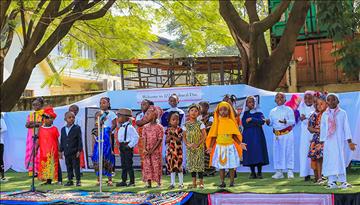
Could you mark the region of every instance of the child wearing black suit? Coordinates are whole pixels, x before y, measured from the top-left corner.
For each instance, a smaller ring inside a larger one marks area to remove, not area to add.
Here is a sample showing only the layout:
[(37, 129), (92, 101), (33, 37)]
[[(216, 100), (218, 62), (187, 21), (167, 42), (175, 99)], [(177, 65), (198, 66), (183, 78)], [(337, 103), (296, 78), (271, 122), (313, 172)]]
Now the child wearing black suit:
[(81, 129), (79, 125), (74, 124), (75, 120), (75, 114), (69, 111), (65, 113), (65, 120), (67, 124), (61, 130), (60, 152), (59, 154), (62, 159), (62, 153), (64, 153), (68, 176), (68, 182), (63, 186), (70, 186), (74, 185), (73, 180), (75, 170), (76, 182), (76, 186), (81, 186), (80, 177), (80, 153), (83, 149), (81, 135)]

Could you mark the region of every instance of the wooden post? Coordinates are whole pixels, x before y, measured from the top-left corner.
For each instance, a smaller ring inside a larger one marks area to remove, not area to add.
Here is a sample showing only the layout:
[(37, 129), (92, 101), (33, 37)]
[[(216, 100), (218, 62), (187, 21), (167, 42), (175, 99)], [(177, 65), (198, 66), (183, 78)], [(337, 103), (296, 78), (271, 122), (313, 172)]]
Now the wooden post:
[(156, 77), (155, 75), (156, 83), (156, 87), (158, 87), (158, 70), (159, 69), (155, 68), (156, 72)]
[(223, 85), (224, 85), (224, 62), (222, 59), (221, 61), (220, 76), (220, 84)]
[(208, 78), (208, 85), (211, 85), (212, 83), (212, 81), (211, 76), (212, 78), (211, 73), (211, 63), (209, 58), (207, 61), (208, 68), (208, 72), (207, 70), (208, 74), (207, 72)]
[(140, 89), (142, 87), (141, 82), (142, 84), (141, 77), (140, 66), (138, 63), (137, 66), (138, 77), (139, 85)]
[(239, 55), (239, 60), (237, 62), (237, 66), (238, 76), (238, 80), (237, 78), (239, 85), (241, 82), (241, 76), (240, 78), (241, 74), (240, 76), (241, 69), (240, 65), (241, 67), (240, 57)]
[(124, 74), (124, 70), (123, 63), (121, 63), (120, 66), (121, 82), (121, 90), (124, 90), (125, 88)]

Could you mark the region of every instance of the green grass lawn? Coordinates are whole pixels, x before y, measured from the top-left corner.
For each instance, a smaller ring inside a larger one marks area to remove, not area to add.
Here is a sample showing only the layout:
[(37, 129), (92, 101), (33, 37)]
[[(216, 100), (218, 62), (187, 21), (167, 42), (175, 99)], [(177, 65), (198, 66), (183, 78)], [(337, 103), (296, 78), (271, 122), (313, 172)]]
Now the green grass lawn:
[[(236, 185), (232, 188), (226, 188), (226, 190), (235, 193), (251, 192), (258, 193), (292, 193), (296, 192), (305, 193), (356, 193), (360, 192), (360, 169), (352, 170), (347, 176), (348, 182), (352, 184), (353, 188), (345, 190), (335, 189), (337, 190), (327, 190), (324, 186), (320, 186), (310, 182), (305, 182), (303, 178), (297, 177), (291, 180), (285, 179), (277, 180), (271, 179), (272, 173), (264, 173), (264, 179), (248, 179), (248, 173), (238, 173), (238, 177), (235, 181)], [(141, 180), (141, 173), (136, 170), (136, 186), (127, 188), (113, 187), (107, 187), (104, 182), (103, 191), (118, 192), (134, 192), (138, 193), (155, 192), (167, 192), (170, 184), (170, 176), (163, 176), (162, 187), (149, 189), (145, 188), (145, 184)], [(59, 185), (39, 185), (43, 183), (37, 180), (35, 181), (37, 189), (43, 191), (52, 190), (56, 190), (60, 191), (69, 190), (98, 191), (98, 187), (96, 185), (96, 177), (94, 173), (84, 173), (81, 187), (66, 187)], [(8, 191), (27, 190), (30, 188), (31, 182), (31, 177), (27, 176), (27, 173), (18, 173), (11, 171), (6, 172), (6, 177), (9, 181), (1, 184), (1, 191), (4, 192)], [(219, 182), (219, 176), (217, 175), (213, 177), (204, 177), (205, 188), (203, 190), (197, 189), (184, 189), (187, 191), (194, 191), (202, 193), (211, 193), (219, 191), (217, 185)], [(191, 176), (188, 174), (184, 176), (185, 188), (191, 184)], [(116, 175), (113, 180), (115, 183), (120, 181), (121, 172), (117, 171)], [(63, 173), (64, 183), (66, 183), (66, 173)], [(229, 184), (229, 178), (225, 183)], [(174, 189), (173, 191), (178, 191), (178, 189)], [(178, 178), (176, 178), (177, 183)]]

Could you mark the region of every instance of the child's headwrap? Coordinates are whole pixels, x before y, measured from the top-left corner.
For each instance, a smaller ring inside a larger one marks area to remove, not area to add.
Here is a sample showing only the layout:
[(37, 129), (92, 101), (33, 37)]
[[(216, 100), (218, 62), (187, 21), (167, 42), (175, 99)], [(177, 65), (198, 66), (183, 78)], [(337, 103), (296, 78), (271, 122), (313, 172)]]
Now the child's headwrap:
[(314, 96), (324, 101), (326, 101), (327, 92), (325, 91), (326, 92), (321, 92), (317, 91), (319, 92), (315, 92)]
[[(231, 105), (228, 103), (223, 101), (218, 104), (214, 112), (214, 120), (207, 137), (206, 140), (206, 145), (209, 149), (210, 147), (212, 138), (216, 138), (220, 135), (236, 135), (236, 136), (241, 143), (242, 141), (242, 136), (239, 130), (239, 128), (236, 122), (235, 115)], [(227, 108), (229, 112), (229, 116), (225, 118), (221, 117), (220, 118), (219, 111), (221, 107), (225, 107)], [(234, 143), (235, 146), (238, 152), (239, 156), (242, 156), (242, 150), (240, 145), (236, 143)], [(210, 155), (210, 163), (212, 160), (212, 158), (215, 148), (214, 146), (213, 149)]]
[(194, 103), (192, 104), (188, 107), (188, 112), (193, 108), (197, 108), (200, 113), (200, 111), (201, 109), (199, 104)]
[(54, 119), (57, 117), (57, 116), (52, 107), (48, 107), (44, 108), (43, 116), (44, 115), (50, 117)]
[(250, 111), (252, 113), (260, 112), (260, 108), (258, 104), (257, 103), (257, 98), (253, 96), (247, 96), (243, 105), (241, 114), (240, 115), (240, 120), (242, 120), (242, 118), (245, 112), (250, 110), (249, 109), (246, 104), (248, 99), (252, 98), (254, 101), (254, 108), (251, 110)]
[(301, 101), (301, 97), (297, 94), (293, 94), (295, 95), (292, 95), (291, 99), (285, 103), (285, 105), (291, 108), (294, 112), (295, 120), (295, 125), (298, 121), (299, 123), (300, 118), (300, 114), (298, 109)]
[[(328, 137), (335, 133), (336, 129), (336, 115), (339, 111), (339, 107), (338, 106), (333, 110), (335, 111), (331, 111), (329, 107), (328, 125), (328, 130), (326, 131), (328, 131), (327, 135)], [(326, 98), (326, 101), (330, 96), (334, 96), (337, 100), (339, 103), (339, 96), (334, 93), (329, 93)]]

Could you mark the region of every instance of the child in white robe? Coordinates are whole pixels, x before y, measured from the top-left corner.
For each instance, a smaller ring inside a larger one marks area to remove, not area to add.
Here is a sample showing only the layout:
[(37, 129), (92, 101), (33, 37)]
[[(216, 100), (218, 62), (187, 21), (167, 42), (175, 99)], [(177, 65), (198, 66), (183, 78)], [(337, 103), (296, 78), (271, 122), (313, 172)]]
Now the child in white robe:
[[(322, 172), (323, 176), (328, 177), (328, 184), (327, 188), (332, 189), (336, 188), (341, 188), (345, 189), (351, 187), (351, 184), (347, 183), (346, 176), (346, 169), (347, 165), (345, 161), (345, 152), (344, 154), (345, 143), (348, 143), (349, 148), (354, 151), (356, 147), (356, 144), (352, 143), (352, 137), (350, 129), (346, 112), (338, 107), (339, 99), (336, 94), (328, 94), (326, 100), (329, 107), (323, 114), (321, 119), (320, 134), (320, 141), (324, 143), (323, 160), (323, 165)], [(337, 182), (341, 183), (339, 187), (338, 187)]]
[(275, 97), (275, 101), (277, 106), (271, 110), (269, 117), (270, 118), (266, 120), (266, 124), (272, 127), (274, 135), (273, 144), (273, 152), (274, 168), (277, 172), (271, 178), (278, 179), (284, 178), (283, 171), (287, 171), (287, 176), (289, 179), (294, 178), (293, 170), (294, 168), (294, 138), (292, 129), (295, 121), (294, 111), (289, 107), (284, 104), (286, 100), (284, 93), (277, 93)]
[(301, 124), (300, 144), (299, 148), (300, 168), (300, 177), (304, 177), (305, 181), (309, 181), (310, 180), (310, 176), (313, 175), (310, 165), (310, 159), (308, 158), (308, 154), (310, 142), (312, 138), (312, 134), (309, 132), (308, 127), (309, 119), (311, 115), (315, 110), (315, 108), (313, 105), (314, 101), (313, 97), (314, 93), (313, 91), (306, 91), (304, 94), (303, 100), (299, 108)]

